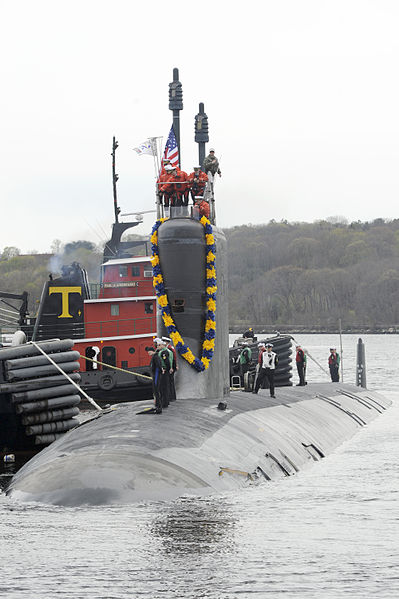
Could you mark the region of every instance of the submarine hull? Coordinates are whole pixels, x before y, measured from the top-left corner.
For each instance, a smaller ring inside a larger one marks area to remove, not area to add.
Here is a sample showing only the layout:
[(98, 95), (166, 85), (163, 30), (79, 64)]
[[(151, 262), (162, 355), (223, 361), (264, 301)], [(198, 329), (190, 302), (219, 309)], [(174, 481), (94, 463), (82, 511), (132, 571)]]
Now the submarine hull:
[(386, 409), (391, 403), (380, 394), (350, 385), (323, 383), (279, 390), (277, 399), (270, 398), (266, 390), (256, 395), (243, 392), (232, 393), (226, 410), (219, 410), (215, 401), (190, 399), (172, 404), (161, 416), (139, 414), (148, 403), (121, 404), (111, 411), (83, 424), (66, 434), (26, 464), (14, 477), (7, 491), (8, 495), (19, 500), (67, 506), (117, 504), (146, 500), (165, 500), (188, 494), (201, 495), (232, 490), (292, 475), (315, 461), (321, 460)]

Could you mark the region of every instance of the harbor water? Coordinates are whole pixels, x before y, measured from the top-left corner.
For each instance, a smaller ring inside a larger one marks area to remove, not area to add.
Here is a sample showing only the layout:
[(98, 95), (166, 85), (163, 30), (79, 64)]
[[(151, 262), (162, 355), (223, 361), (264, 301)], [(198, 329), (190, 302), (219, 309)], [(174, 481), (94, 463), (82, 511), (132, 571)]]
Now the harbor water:
[[(232, 493), (202, 498), (189, 496), (173, 501), (109, 507), (84, 507), (76, 509), (15, 502), (0, 493), (0, 596), (6, 599), (78, 599), (171, 598), (214, 599), (279, 597), (290, 598), (394, 598), (399, 596), (399, 386), (399, 337), (395, 335), (365, 335), (368, 388), (386, 393), (394, 402), (391, 408), (328, 457), (291, 477)], [(326, 371), (329, 347), (339, 347), (339, 337), (332, 335), (297, 335), (297, 340)], [(343, 340), (344, 382), (355, 382), (356, 335), (344, 335)], [(307, 381), (328, 381), (327, 375), (309, 358)], [(14, 465), (4, 465), (0, 479), (4, 486)]]

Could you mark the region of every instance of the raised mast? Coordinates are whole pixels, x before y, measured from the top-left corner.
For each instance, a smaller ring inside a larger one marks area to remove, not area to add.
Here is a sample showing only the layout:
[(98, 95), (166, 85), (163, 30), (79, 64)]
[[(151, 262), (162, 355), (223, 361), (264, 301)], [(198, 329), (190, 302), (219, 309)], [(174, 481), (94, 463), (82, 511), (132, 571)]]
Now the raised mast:
[(198, 144), (199, 160), (199, 164), (202, 168), (204, 163), (205, 155), (205, 144), (209, 142), (208, 123), (208, 119), (207, 115), (204, 111), (204, 103), (200, 102), (199, 105), (199, 113), (195, 117), (195, 140)]
[(111, 152), (112, 160), (112, 170), (113, 192), (114, 209), (115, 217), (115, 223), (119, 222), (118, 216), (120, 212), (120, 208), (118, 207), (117, 200), (117, 189), (116, 184), (119, 177), (116, 171), (115, 152), (118, 147), (118, 143), (114, 135), (113, 139), (112, 154)]
[(119, 178), (118, 174), (116, 172), (116, 165), (115, 156), (118, 143), (113, 136), (112, 154), (112, 170), (113, 192), (113, 197), (115, 220), (112, 229), (112, 238), (104, 245), (104, 262), (110, 259), (120, 257), (125, 257), (128, 250), (134, 247), (141, 245), (142, 241), (137, 241), (121, 242), (121, 235), (128, 229), (138, 225), (141, 221), (133, 222), (119, 222), (119, 215), (121, 211), (117, 199), (117, 189), (116, 185)]
[(180, 135), (180, 118), (179, 113), (183, 108), (183, 98), (182, 85), (179, 79), (179, 71), (176, 67), (173, 70), (173, 82), (169, 83), (169, 109), (173, 111), (173, 127), (179, 152), (179, 168), (181, 165), (181, 158)]

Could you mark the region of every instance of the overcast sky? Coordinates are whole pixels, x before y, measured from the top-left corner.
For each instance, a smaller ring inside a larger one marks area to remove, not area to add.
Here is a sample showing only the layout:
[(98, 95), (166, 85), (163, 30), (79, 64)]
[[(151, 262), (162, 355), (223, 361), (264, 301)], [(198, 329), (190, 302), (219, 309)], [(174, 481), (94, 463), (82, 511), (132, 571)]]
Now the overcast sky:
[[(0, 119), (1, 123), (0, 192), (1, 202), (0, 249), (12, 245), (27, 250), (48, 251), (55, 237), (65, 242), (79, 239), (106, 240), (113, 220), (111, 157), (112, 135), (118, 139), (119, 200), (123, 212), (152, 209), (154, 205), (154, 172), (152, 158), (138, 155), (131, 149), (152, 135), (167, 136), (173, 117), (168, 108), (168, 84), (172, 79), (173, 67), (179, 67), (185, 104), (181, 117), (183, 169), (190, 172), (199, 159), (194, 138), (194, 117), (202, 100), (209, 118), (210, 142), (221, 160), (222, 178), (216, 182), (217, 220), (222, 228), (247, 223), (267, 223), (270, 219), (308, 222), (339, 214), (350, 220), (398, 217), (399, 99), (399, 1), (393, 0), (265, 0), (196, 2), (71, 0), (1, 1), (0, 48)], [(135, 232), (148, 233), (155, 218), (149, 214)]]

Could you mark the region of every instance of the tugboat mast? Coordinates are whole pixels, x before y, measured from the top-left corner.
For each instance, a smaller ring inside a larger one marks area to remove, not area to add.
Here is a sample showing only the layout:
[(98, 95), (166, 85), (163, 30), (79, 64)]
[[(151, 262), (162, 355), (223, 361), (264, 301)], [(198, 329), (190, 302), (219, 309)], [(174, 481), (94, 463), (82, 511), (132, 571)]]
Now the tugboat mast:
[(130, 241), (122, 242), (121, 239), (123, 233), (128, 229), (137, 226), (141, 221), (131, 222), (119, 222), (119, 215), (121, 211), (117, 201), (117, 188), (116, 186), (119, 176), (116, 172), (115, 154), (119, 144), (113, 136), (112, 154), (111, 152), (112, 160), (113, 199), (114, 207), (115, 221), (112, 228), (112, 238), (104, 245), (104, 262), (111, 259), (119, 257), (124, 257), (128, 256), (127, 252), (134, 247), (142, 245), (142, 241)]
[(120, 212), (120, 208), (118, 207), (117, 200), (117, 189), (116, 184), (119, 177), (116, 173), (115, 152), (118, 147), (118, 143), (114, 135), (113, 139), (112, 154), (111, 152), (112, 160), (112, 168), (113, 190), (114, 209), (115, 215), (115, 223), (119, 222), (118, 216)]

